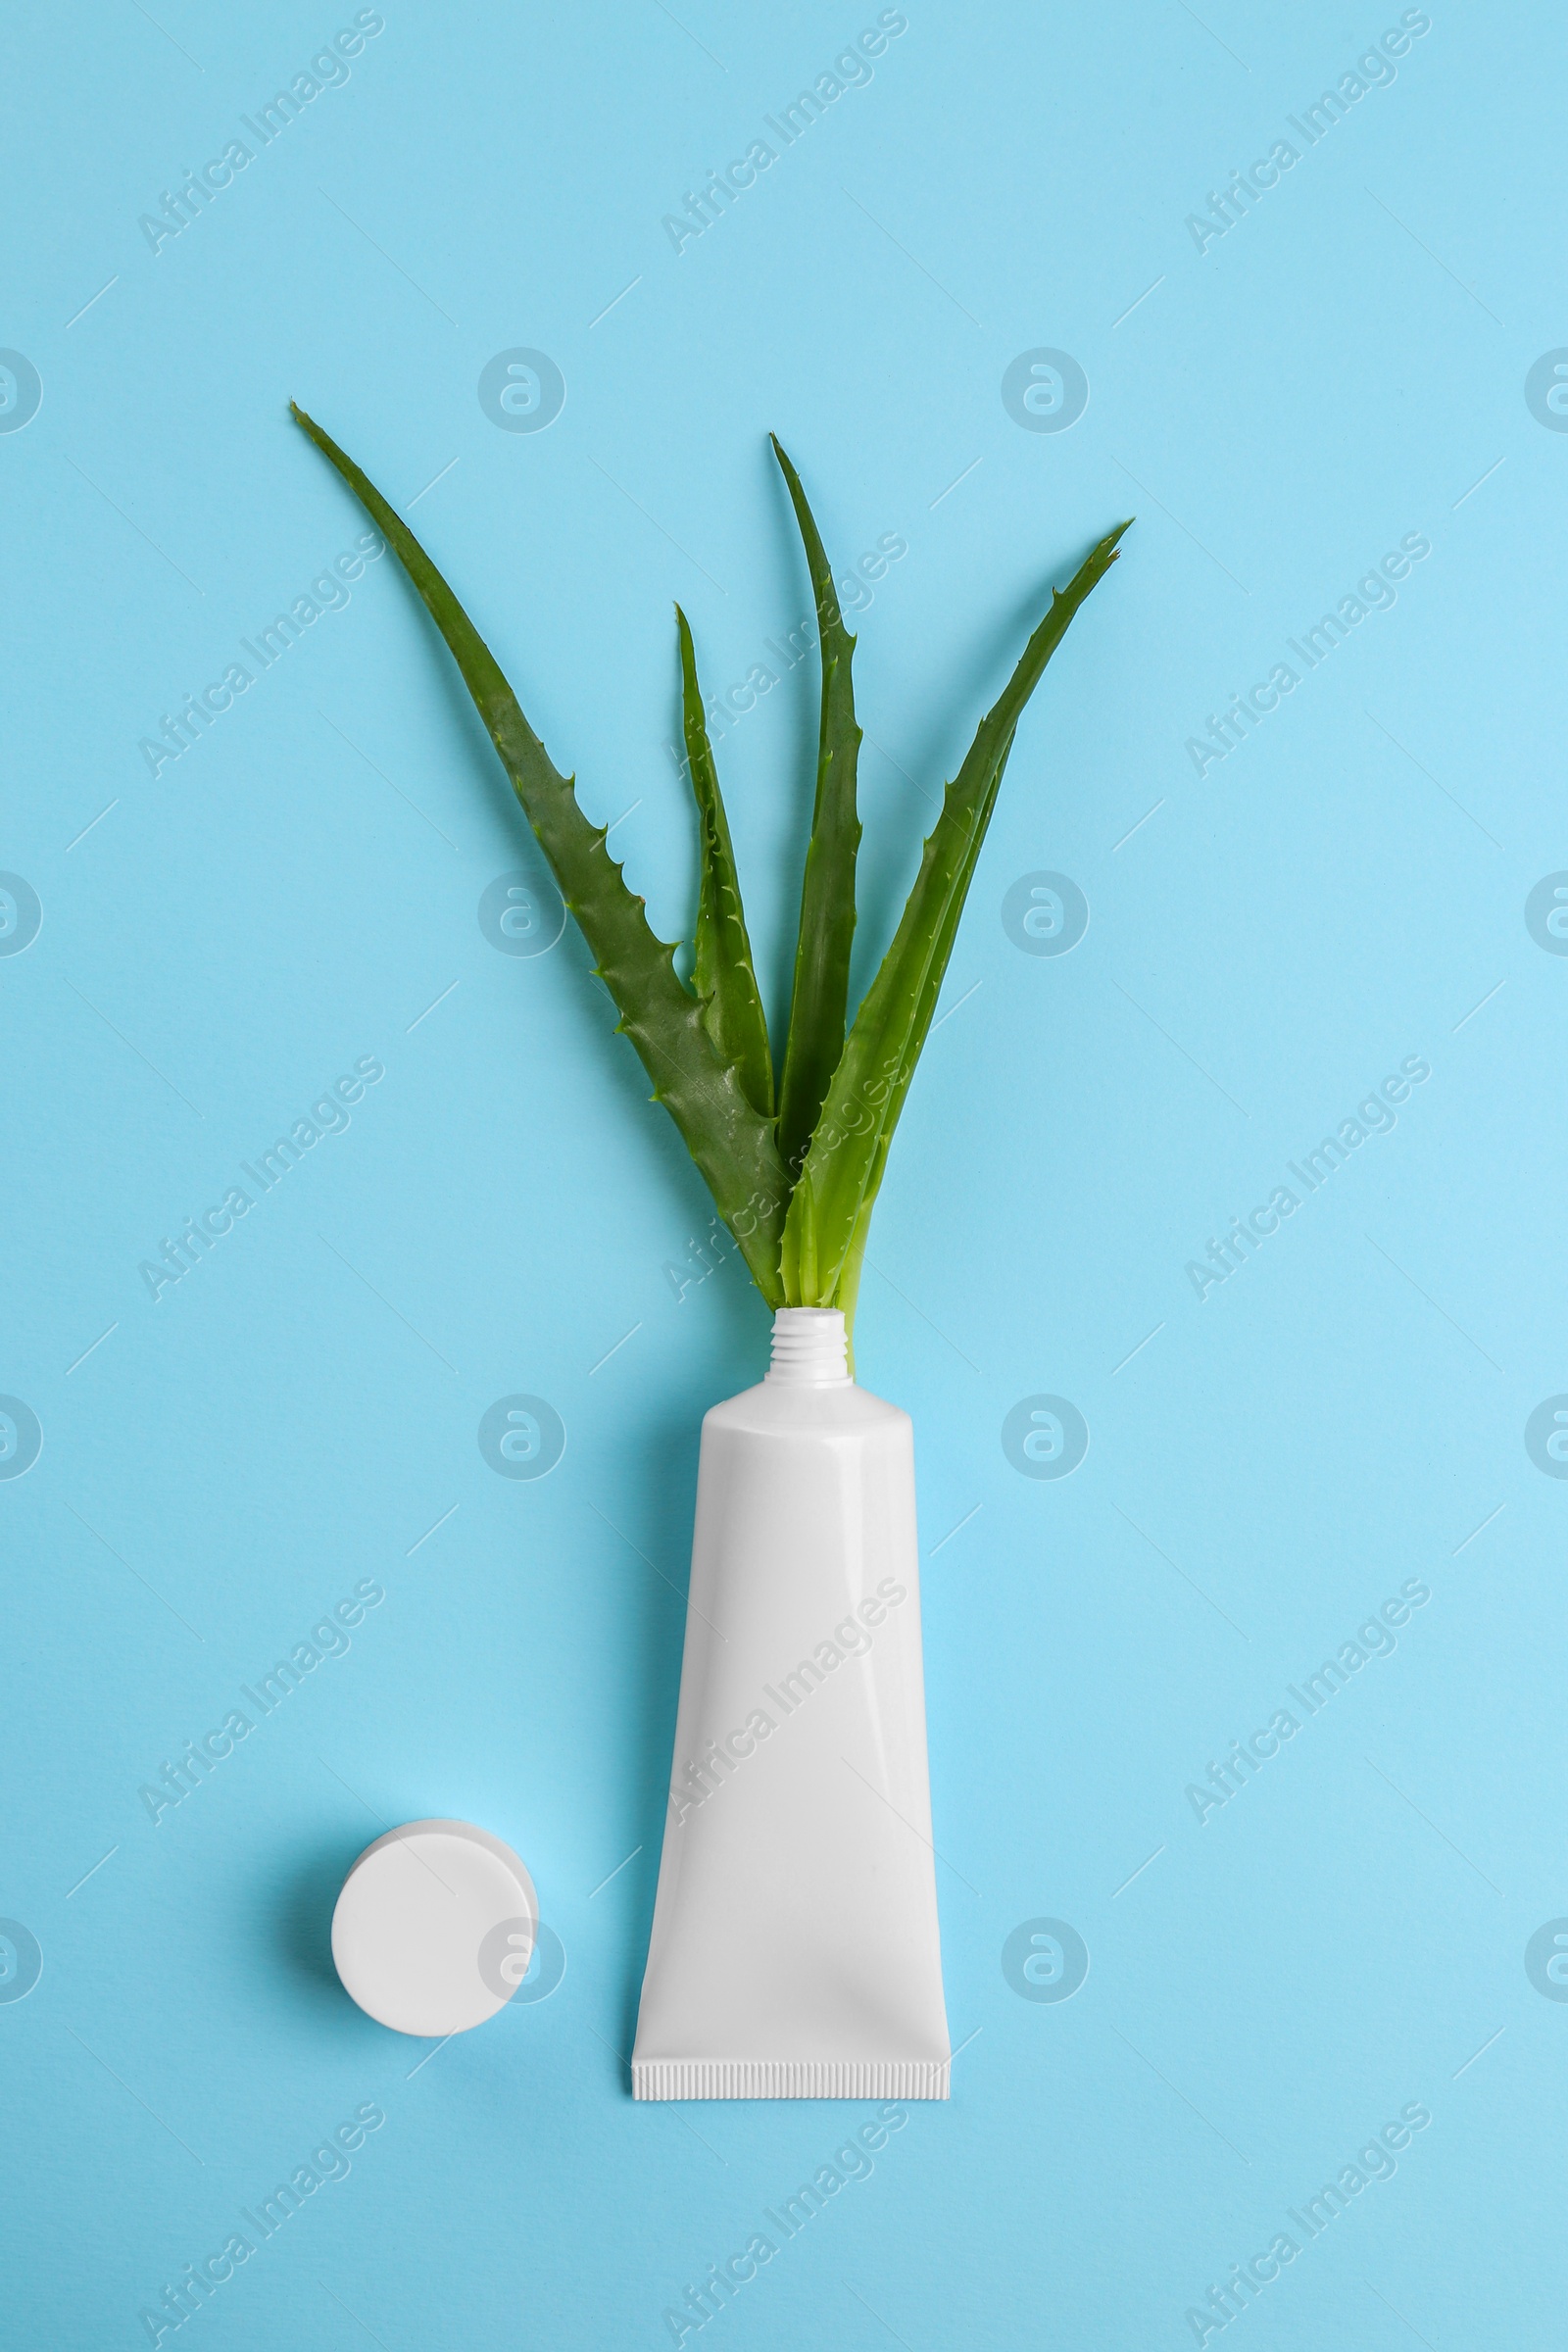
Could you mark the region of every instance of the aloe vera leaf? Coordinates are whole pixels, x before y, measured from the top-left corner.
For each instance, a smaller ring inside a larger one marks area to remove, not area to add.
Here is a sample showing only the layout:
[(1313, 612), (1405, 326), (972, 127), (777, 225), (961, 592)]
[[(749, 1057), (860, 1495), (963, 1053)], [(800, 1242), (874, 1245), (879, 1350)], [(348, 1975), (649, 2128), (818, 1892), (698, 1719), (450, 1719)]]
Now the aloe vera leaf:
[(691, 631), (682, 609), (677, 605), (683, 698), (683, 728), (701, 834), (701, 868), (695, 943), (694, 986), (704, 1007), (704, 1020), (721, 1060), (733, 1066), (745, 1097), (760, 1116), (770, 1121), (774, 1114), (774, 1077), (765, 1014), (757, 983), (730, 834), (706, 723)]
[(949, 785), (892, 945), (863, 1002), (829, 1091), (786, 1220), (782, 1267), (786, 1298), (791, 1303), (832, 1304), (844, 1276), (873, 1179), (879, 1183), (887, 1148), (926, 1035), (1019, 716), (1074, 615), (1115, 559), (1125, 522), (1096, 546), (1064, 591), (1055, 591), (1000, 699), (983, 719), (957, 775)]
[(702, 1006), (675, 975), (673, 946), (659, 942), (646, 919), (644, 901), (630, 892), (605, 847), (606, 827), (592, 825), (577, 804), (572, 780), (560, 774), (525, 717), (505, 676), (451, 589), (413, 532), (348, 456), (312, 418), (291, 402), (292, 415), (352, 489), (394, 549), (453, 656), (525, 813), (620, 1015), (617, 1029), (629, 1037), (654, 1086), (654, 1096), (670, 1113), (768, 1304), (782, 1303), (778, 1250), (789, 1189), (770, 1122), (754, 1110), (734, 1070), (721, 1059), (705, 1025)]
[(861, 827), (857, 810), (857, 764), (861, 732), (855, 718), (852, 664), (855, 642), (845, 624), (831, 568), (797, 471), (775, 436), (769, 436), (793, 504), (808, 561), (816, 612), (822, 672), (818, 762), (811, 833), (806, 860), (790, 1016), (781, 1077), (778, 1139), (782, 1160), (792, 1173), (803, 1162), (845, 1043), (851, 956), (856, 920), (855, 873)]
[(870, 1217), (885, 1171), (893, 1133), (931, 1024), (969, 888), (1013, 742), (1010, 736), (1003, 751), (986, 800), (971, 834), (966, 859), (950, 901), (942, 934), (928, 965), (901, 1066), (889, 1098), (834, 1302), (845, 1311), (847, 1326), (852, 1326)]
[(898, 1078), (889, 1098), (851, 1239), (832, 1302), (844, 1312), (853, 1378), (853, 1332), (870, 1218), (885, 1171), (892, 1136), (934, 1012), (970, 882), (1011, 747), (1010, 737), (999, 762), (988, 799), (972, 834), (965, 869), (951, 897), (943, 935), (928, 968)]

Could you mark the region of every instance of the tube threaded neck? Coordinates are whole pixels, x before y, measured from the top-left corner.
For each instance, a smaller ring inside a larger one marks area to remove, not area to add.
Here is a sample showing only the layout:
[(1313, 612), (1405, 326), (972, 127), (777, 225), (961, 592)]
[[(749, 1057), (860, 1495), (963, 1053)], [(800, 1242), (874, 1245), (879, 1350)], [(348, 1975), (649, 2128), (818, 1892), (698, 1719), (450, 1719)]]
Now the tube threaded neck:
[(765, 1380), (775, 1385), (824, 1387), (850, 1384), (844, 1313), (837, 1309), (787, 1307), (776, 1310), (771, 1337), (771, 1364)]

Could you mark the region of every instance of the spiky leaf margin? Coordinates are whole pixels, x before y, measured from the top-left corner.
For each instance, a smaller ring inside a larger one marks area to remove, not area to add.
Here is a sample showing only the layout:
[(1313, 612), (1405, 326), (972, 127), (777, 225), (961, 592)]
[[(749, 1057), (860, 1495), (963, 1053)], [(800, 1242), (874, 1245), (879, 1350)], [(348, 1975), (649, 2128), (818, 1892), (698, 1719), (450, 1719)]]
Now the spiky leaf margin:
[(851, 958), (856, 920), (856, 864), (861, 830), (857, 808), (857, 769), (861, 731), (856, 720), (852, 673), (855, 640), (847, 630), (829, 562), (799, 476), (776, 436), (769, 436), (792, 501), (811, 578), (821, 657), (820, 728), (812, 823), (805, 868), (790, 1014), (781, 1078), (778, 1138), (781, 1156), (791, 1175), (803, 1162), (845, 1044)]
[(757, 981), (727, 819), (706, 724), (692, 635), (685, 612), (676, 605), (682, 673), (683, 728), (700, 829), (700, 874), (693, 981), (710, 1034), (721, 1060), (733, 1066), (747, 1100), (761, 1118), (774, 1117), (774, 1076), (765, 1014)]

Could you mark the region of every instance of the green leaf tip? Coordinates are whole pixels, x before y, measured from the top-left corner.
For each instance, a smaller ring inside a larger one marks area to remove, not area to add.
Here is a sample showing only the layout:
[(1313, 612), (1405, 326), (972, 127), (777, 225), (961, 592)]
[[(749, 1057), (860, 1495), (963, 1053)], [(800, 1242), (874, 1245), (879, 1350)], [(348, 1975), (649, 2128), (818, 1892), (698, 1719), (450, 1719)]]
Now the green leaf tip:
[(631, 1040), (660, 1102), (674, 1120), (766, 1303), (840, 1307), (852, 1323), (871, 1214), (892, 1137), (931, 1021), (1017, 727), (1031, 696), (1077, 612), (1115, 561), (1131, 516), (1102, 538), (1049, 606), (947, 790), (892, 944), (850, 1028), (847, 1000), (856, 918), (858, 727), (851, 673), (856, 642), (846, 626), (828, 559), (799, 474), (776, 435), (768, 436), (791, 501), (812, 586), (821, 660), (820, 712), (812, 823), (805, 862), (788, 1031), (777, 1088), (728, 824), (701, 695), (692, 630), (677, 603), (683, 731), (699, 825), (699, 878), (693, 987), (678, 978), (674, 947), (658, 939), (607, 848), (607, 828), (590, 823), (577, 804), (573, 779), (557, 770), (484, 641), (416, 536), (346, 453), (292, 398), (289, 413), (356, 495), (398, 558), (448, 648), (616, 1008), (615, 1031)]

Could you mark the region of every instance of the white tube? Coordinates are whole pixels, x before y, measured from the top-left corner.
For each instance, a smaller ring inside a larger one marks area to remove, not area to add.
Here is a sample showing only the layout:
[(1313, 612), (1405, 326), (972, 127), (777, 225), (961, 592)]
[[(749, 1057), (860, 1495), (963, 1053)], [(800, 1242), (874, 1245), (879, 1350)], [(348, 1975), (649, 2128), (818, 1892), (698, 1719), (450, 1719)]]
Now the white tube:
[(848, 1376), (843, 1316), (835, 1310), (782, 1309), (774, 1320), (771, 1368), (763, 1383), (713, 1408), (704, 1418), (686, 1634), (668, 1816), (632, 2067), (635, 2098), (948, 2097), (951, 2049), (942, 1988), (925, 1731), (911, 1426), (907, 1414), (860, 1390)]

